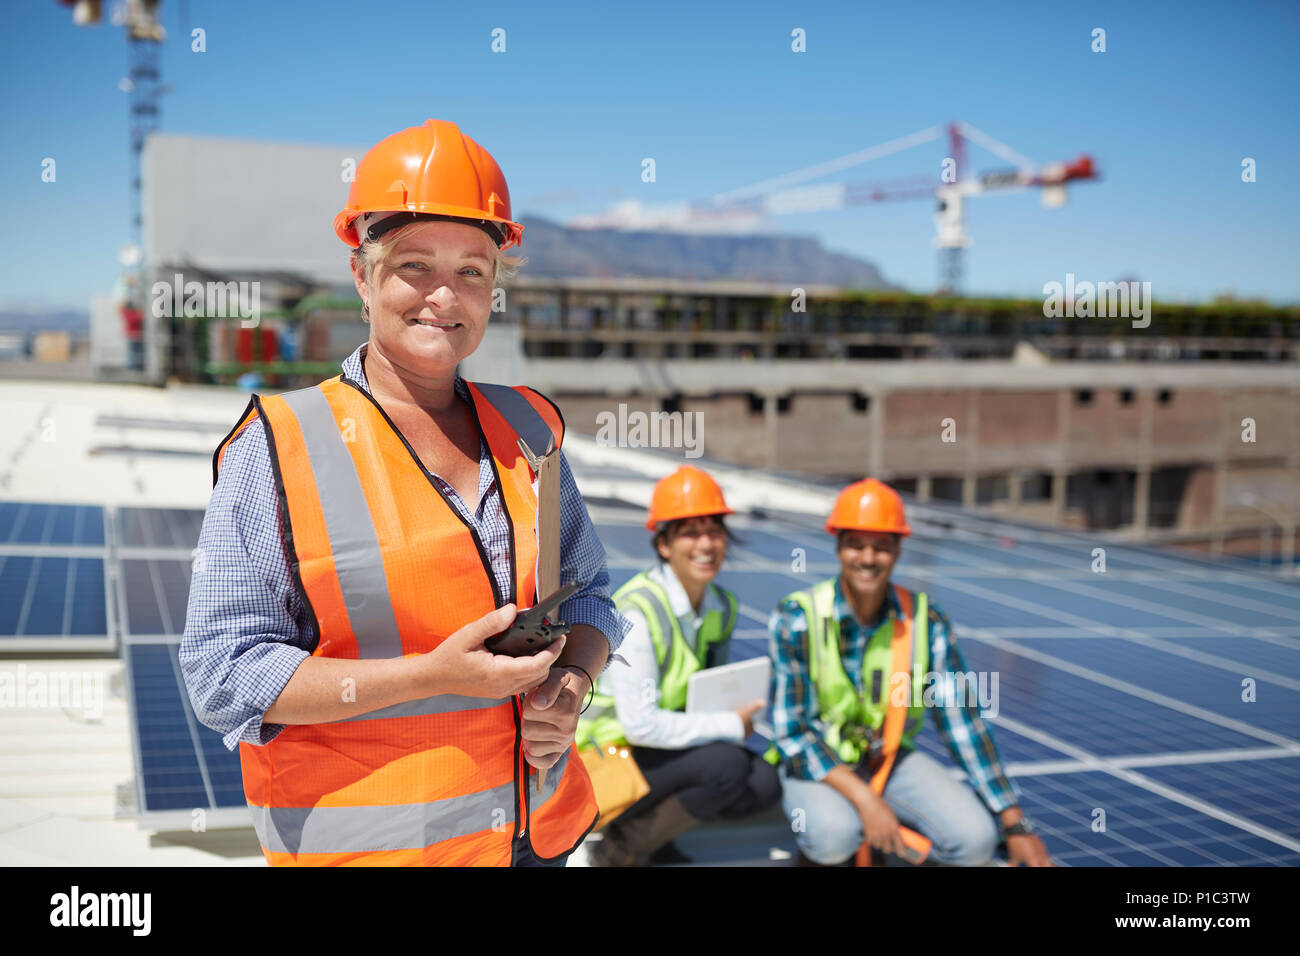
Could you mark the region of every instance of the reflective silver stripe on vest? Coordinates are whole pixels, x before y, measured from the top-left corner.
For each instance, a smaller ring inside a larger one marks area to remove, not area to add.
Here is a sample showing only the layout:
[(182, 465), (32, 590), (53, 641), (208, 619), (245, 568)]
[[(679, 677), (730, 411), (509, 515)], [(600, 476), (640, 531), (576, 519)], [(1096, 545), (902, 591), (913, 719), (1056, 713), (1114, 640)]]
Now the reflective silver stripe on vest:
[[(664, 660), (660, 662), (661, 666), (666, 665), (670, 658), (673, 643), (676, 639), (677, 624), (676, 619), (669, 614), (658, 594), (650, 586), (640, 586), (623, 593), (620, 597), (620, 601), (636, 597), (643, 597), (652, 609), (658, 620), (661, 634), (664, 638)], [(645, 610), (639, 605), (632, 605), (638, 610)], [(694, 654), (694, 647), (690, 649)], [(687, 641), (689, 648), (691, 642)]]
[(532, 805), (533, 810), (540, 808), (548, 799), (556, 793), (561, 782), (572, 750), (566, 750), (557, 763), (548, 770), (548, 775), (538, 798)]
[(730, 638), (734, 630), (739, 611), (739, 600), (733, 595), (729, 597), (727, 592), (716, 584), (709, 584), (717, 593), (717, 598), (726, 610), (726, 617), (720, 638), (720, 642)]
[(270, 852), (305, 853), (337, 853), (370, 852), (424, 848), (442, 841), (495, 828), (508, 836), (513, 832), (515, 785), (513, 780), (497, 787), (471, 794), (419, 804), (298, 808), (249, 806), (260, 843)]
[(348, 450), (325, 394), (318, 386), (282, 393), (282, 397), (297, 417), (314, 478), (349, 624), (357, 642), (360, 659), (388, 659), (402, 656), (402, 644), (384, 570), (382, 554), (355, 462)]
[(325, 722), (332, 723), (414, 716), (435, 715), (472, 710), (487, 709), (510, 703), (510, 698), (498, 699), (471, 697), (447, 694), (408, 701), (340, 720)]
[(554, 441), (554, 432), (529, 401), (513, 388), (504, 385), (473, 382), (475, 386), (501, 415), (518, 436), (523, 438), (533, 452), (539, 456), (545, 453), (549, 443)]

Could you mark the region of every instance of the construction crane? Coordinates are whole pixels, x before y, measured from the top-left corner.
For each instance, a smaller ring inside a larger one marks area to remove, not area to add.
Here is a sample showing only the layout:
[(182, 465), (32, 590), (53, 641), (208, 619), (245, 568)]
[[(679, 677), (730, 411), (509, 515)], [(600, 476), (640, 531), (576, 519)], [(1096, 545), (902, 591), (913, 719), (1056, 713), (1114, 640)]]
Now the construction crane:
[[(714, 196), (709, 200), (660, 206), (644, 206), (635, 201), (618, 204), (606, 212), (577, 218), (567, 224), (575, 228), (657, 229), (740, 232), (749, 230), (770, 217), (794, 213), (822, 212), (878, 202), (931, 198), (936, 201), (934, 247), (939, 251), (940, 291), (958, 291), (964, 278), (964, 250), (971, 245), (965, 224), (966, 199), (991, 193), (1041, 188), (1044, 207), (1057, 209), (1066, 203), (1068, 183), (1099, 178), (1091, 157), (1085, 154), (1071, 161), (1041, 166), (967, 123), (955, 121), (947, 126), (950, 154), (944, 161), (938, 185), (931, 174), (886, 181), (862, 181), (796, 186), (801, 183), (873, 161), (940, 138), (945, 130), (936, 126), (797, 171)], [(966, 142), (976, 144), (1013, 164), (1010, 168), (969, 176), (966, 158)]]
[[(142, 153), (147, 137), (159, 127), (161, 97), (168, 89), (161, 84), (160, 49), (166, 34), (158, 19), (159, 0), (117, 0), (109, 16), (112, 24), (124, 28), (128, 46), (128, 74), (119, 81), (118, 87), (129, 95), (131, 204), (129, 240), (119, 251), (119, 262), (124, 267), (112, 290), (117, 310), (122, 317), (124, 336), (128, 344), (127, 370), (144, 371), (146, 367), (144, 317), (146, 310), (146, 283), (143, 276)], [(102, 21), (102, 0), (57, 0), (61, 5), (73, 8), (73, 22), (79, 26), (96, 26)]]
[[(129, 95), (132, 209), (130, 231), (132, 245), (124, 253), (124, 260), (137, 258), (142, 236), (141, 198), (142, 194), (141, 157), (146, 138), (159, 127), (161, 95), (166, 91), (161, 82), (160, 50), (166, 34), (157, 17), (161, 0), (121, 0), (113, 6), (110, 18), (113, 24), (124, 28), (128, 44), (128, 72), (118, 86)], [(72, 8), (74, 23), (80, 26), (96, 26), (102, 21), (102, 0), (57, 0), (61, 5)]]

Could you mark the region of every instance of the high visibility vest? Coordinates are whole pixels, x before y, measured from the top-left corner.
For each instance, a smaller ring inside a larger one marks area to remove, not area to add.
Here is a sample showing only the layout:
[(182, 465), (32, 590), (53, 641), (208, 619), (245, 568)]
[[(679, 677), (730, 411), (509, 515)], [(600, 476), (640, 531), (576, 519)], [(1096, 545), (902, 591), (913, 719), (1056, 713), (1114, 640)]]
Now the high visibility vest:
[[(929, 667), (928, 596), (892, 584), (899, 603), (899, 614), (890, 613), (871, 635), (864, 654), (861, 693), (846, 672), (840, 652), (840, 620), (833, 614), (836, 577), (784, 597), (783, 601), (795, 601), (804, 612), (808, 627), (809, 678), (815, 689), (823, 738), (839, 759), (854, 767), (866, 752), (869, 731), (880, 733), (892, 693), (907, 704), (907, 716), (899, 748), (911, 749), (924, 721), (923, 683)], [(910, 647), (910, 659), (895, 660), (897, 648)], [(774, 747), (765, 756), (772, 764), (780, 760)]]
[[(665, 588), (646, 572), (641, 572), (620, 587), (612, 597), (620, 612), (635, 608), (644, 615), (654, 648), (659, 671), (658, 708), (682, 712), (685, 708), (689, 677), (698, 671), (723, 662), (709, 660), (710, 650), (728, 640), (734, 629), (738, 612), (738, 600), (734, 594), (714, 584), (708, 585), (726, 609), (725, 613), (716, 609), (707, 612), (696, 633), (688, 637), (683, 631)], [(627, 744), (623, 726), (617, 717), (613, 696), (600, 685), (579, 725), (575, 739), (580, 747)]]
[[(254, 395), (240, 420), (214, 453), (214, 482), (227, 445), (257, 416), (263, 420), (273, 467), (283, 538), (292, 578), (308, 612), (316, 641), (313, 656), (349, 659), (388, 659), (428, 653), (459, 628), (512, 601), (522, 610), (535, 605), (536, 501), (529, 467), (517, 444), (518, 436), (540, 450), (552, 434), (559, 448), (564, 423), (550, 401), (529, 388), (469, 383), (473, 412), (489, 451), (511, 531), (511, 593), (500, 593), (483, 542), (436, 485), (382, 407), (358, 383), (340, 375), (313, 387), (271, 396)], [(437, 695), (371, 711), (326, 723), (287, 726), (265, 747), (240, 743), (245, 795), (264, 854), (271, 865), (511, 865), (514, 839), (527, 840), (538, 859), (551, 860), (574, 849), (596, 822), (597, 811), (590, 779), (573, 746), (550, 771), (539, 794), (522, 752), (521, 699)]]

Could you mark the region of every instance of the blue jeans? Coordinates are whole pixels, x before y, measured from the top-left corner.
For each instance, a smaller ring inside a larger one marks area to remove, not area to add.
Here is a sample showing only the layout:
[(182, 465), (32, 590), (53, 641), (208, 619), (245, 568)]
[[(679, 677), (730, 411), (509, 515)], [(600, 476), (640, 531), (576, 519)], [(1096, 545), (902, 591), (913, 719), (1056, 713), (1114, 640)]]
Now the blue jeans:
[[(983, 865), (990, 861), (999, 839), (993, 816), (967, 784), (952, 777), (947, 768), (921, 751), (899, 754), (882, 795), (900, 823), (922, 833), (934, 843), (929, 857), (936, 862), (951, 865)], [(784, 764), (780, 768), (783, 810), (791, 821), (799, 851), (814, 862), (828, 866), (842, 863), (853, 857), (864, 838), (860, 818), (852, 803), (829, 784), (790, 777)]]

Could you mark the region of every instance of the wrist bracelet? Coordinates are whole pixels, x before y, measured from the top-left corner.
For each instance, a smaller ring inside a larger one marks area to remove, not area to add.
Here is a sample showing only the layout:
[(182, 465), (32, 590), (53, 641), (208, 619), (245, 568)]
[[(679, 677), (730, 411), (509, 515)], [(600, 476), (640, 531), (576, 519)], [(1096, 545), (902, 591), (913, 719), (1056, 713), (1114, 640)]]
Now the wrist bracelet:
[(558, 666), (575, 668), (581, 671), (587, 678), (589, 682), (590, 690), (589, 698), (587, 703), (580, 712), (580, 714), (584, 713), (590, 706), (594, 700), (595, 688), (595, 683), (590, 674), (583, 668), (579, 665), (573, 664), (558, 665)]

